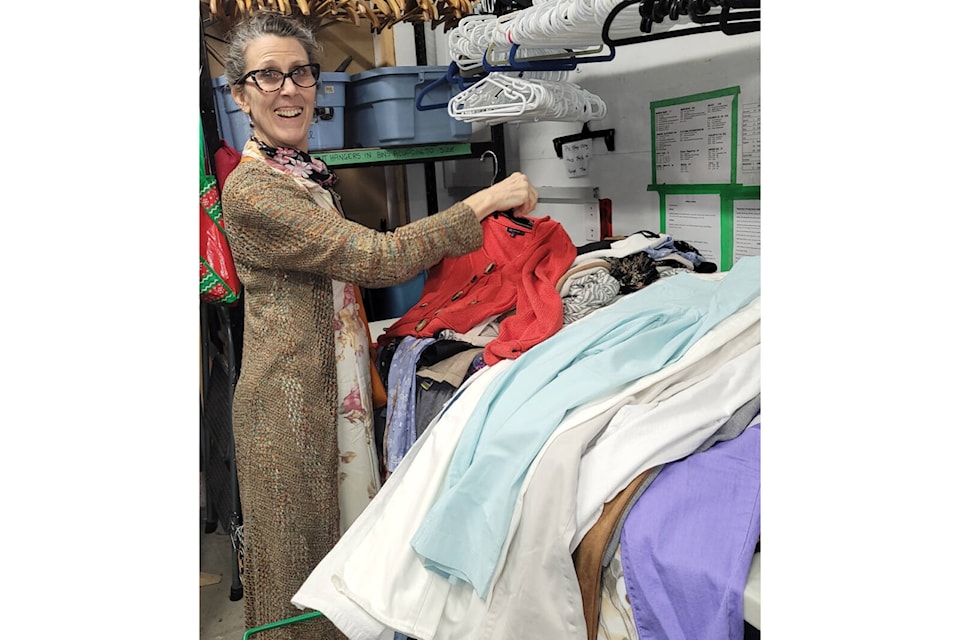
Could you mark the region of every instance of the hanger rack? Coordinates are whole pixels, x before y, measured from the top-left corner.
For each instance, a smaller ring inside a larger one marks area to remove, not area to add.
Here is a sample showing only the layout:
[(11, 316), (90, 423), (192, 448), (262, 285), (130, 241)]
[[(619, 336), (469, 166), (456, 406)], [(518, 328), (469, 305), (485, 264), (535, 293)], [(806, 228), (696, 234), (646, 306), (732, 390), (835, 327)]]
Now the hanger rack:
[[(601, 34), (603, 42), (608, 46), (613, 47), (665, 39), (702, 33), (718, 31), (730, 36), (748, 33), (760, 30), (760, 0), (624, 0), (613, 7), (604, 21)], [(615, 20), (620, 13), (635, 4), (638, 8), (638, 13), (641, 18), (639, 30), (646, 35), (639, 35), (622, 38), (615, 38), (610, 34)], [(666, 19), (674, 21), (679, 20), (681, 16), (687, 16), (697, 26), (652, 33), (653, 25), (661, 23)], [(718, 6), (720, 9), (719, 13), (709, 13)]]
[(594, 131), (590, 130), (588, 123), (584, 123), (580, 133), (554, 138), (553, 143), (557, 157), (562, 158), (562, 145), (567, 143), (603, 137), (607, 150), (611, 151), (615, 150), (614, 129), (607, 129)]
[(571, 48), (565, 48), (562, 52), (551, 54), (544, 54), (525, 57), (517, 57), (521, 45), (511, 44), (508, 56), (509, 65), (498, 65), (490, 62), (489, 55), (493, 49), (492, 43), (484, 54), (482, 61), (483, 69), (488, 72), (499, 71), (513, 72), (534, 71), (564, 71), (575, 70), (579, 64), (610, 61), (615, 57), (615, 51), (614, 47), (609, 47), (609, 53), (601, 55), (583, 55), (587, 53), (598, 53), (603, 50), (603, 46), (591, 48), (585, 51), (576, 51)]
[(459, 68), (454, 61), (448, 65), (445, 75), (432, 81), (416, 93), (415, 106), (418, 111), (424, 111), (438, 109), (446, 109), (448, 106), (448, 102), (442, 102), (426, 105), (422, 104), (424, 97), (431, 91), (442, 86), (451, 85), (457, 86), (461, 92), (479, 80), (479, 77), (474, 77), (469, 80), (465, 79), (461, 74)]

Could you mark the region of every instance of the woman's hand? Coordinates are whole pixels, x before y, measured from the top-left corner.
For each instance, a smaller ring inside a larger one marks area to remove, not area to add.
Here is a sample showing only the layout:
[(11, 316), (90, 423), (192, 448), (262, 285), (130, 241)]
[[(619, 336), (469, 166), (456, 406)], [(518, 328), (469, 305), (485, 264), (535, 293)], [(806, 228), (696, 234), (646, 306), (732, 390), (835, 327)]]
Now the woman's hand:
[(521, 217), (527, 215), (536, 208), (538, 197), (538, 192), (530, 183), (526, 176), (519, 172), (515, 172), (505, 179), (464, 199), (464, 203), (470, 206), (480, 220), (497, 211), (513, 210), (514, 215)]

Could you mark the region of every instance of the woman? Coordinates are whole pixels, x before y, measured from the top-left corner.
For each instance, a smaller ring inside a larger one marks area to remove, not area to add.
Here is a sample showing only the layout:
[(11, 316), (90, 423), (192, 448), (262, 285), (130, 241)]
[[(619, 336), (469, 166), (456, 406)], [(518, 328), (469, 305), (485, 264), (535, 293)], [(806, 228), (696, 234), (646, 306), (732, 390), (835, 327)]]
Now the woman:
[[(337, 194), (331, 190), (336, 176), (306, 153), (308, 130), (312, 123), (319, 74), (318, 49), (310, 29), (289, 16), (258, 11), (232, 29), (226, 60), (226, 73), (235, 101), (250, 118), (254, 133), (242, 151), (243, 160), (225, 182), (222, 197), (225, 224), (244, 291), (243, 361), (234, 399), (234, 432), (243, 519), (245, 625), (250, 628), (302, 613), (288, 602), (346, 527), (340, 516), (345, 504), (366, 504), (379, 487), (375, 450), (372, 441), (368, 339), (354, 285), (379, 288), (401, 283), (446, 257), (463, 255), (482, 247), (481, 220), (494, 211), (512, 209), (521, 216), (536, 207), (537, 192), (519, 172), (437, 214), (385, 234), (343, 218)], [(342, 638), (330, 621), (322, 618), (278, 628), (272, 638)], [(365, 435), (345, 447), (344, 433), (359, 433)]]

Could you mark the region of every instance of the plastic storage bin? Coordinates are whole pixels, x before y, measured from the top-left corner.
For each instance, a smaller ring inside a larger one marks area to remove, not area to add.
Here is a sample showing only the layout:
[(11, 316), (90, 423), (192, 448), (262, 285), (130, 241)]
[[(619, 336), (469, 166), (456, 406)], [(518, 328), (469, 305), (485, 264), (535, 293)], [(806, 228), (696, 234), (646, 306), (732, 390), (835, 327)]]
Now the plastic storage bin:
[[(446, 108), (421, 110), (416, 109), (417, 94), (428, 85), (446, 75), (447, 66), (400, 66), (374, 69), (351, 75), (347, 93), (346, 133), (348, 146), (358, 148), (381, 147), (468, 141), (472, 133), (472, 125), (450, 117)], [(451, 83), (439, 83), (421, 98), (421, 106), (445, 104), (461, 90)]]
[(251, 130), (249, 118), (233, 100), (225, 75), (212, 79), (217, 117), (221, 138), (225, 140), (229, 145), (238, 150), (242, 149), (246, 141), (250, 138)]
[(402, 316), (419, 301), (421, 295), (427, 279), (428, 271), (422, 271), (415, 277), (403, 283), (391, 287), (366, 290), (365, 295), (368, 301), (367, 308), (369, 319), (373, 321), (397, 318)]
[(344, 149), (344, 141), (346, 93), (346, 87), (350, 80), (350, 74), (342, 72), (321, 72), (321, 77), (317, 89), (316, 105), (319, 109), (319, 121), (311, 127), (308, 133), (308, 150), (312, 151)]
[[(343, 149), (346, 95), (346, 85), (350, 80), (350, 74), (338, 72), (321, 72), (320, 82), (317, 86), (316, 103), (320, 119), (308, 130), (308, 151)], [(251, 131), (249, 118), (233, 100), (226, 77), (222, 75), (212, 80), (221, 137), (237, 150), (241, 150), (250, 137)]]

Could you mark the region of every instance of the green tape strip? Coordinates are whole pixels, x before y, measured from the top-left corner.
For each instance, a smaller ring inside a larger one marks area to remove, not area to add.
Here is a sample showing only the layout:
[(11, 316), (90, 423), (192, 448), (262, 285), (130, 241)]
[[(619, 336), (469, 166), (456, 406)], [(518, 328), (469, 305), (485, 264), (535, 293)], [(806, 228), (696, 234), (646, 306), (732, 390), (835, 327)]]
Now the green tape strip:
[(731, 153), (730, 182), (735, 184), (737, 176), (736, 167), (737, 169), (737, 150), (739, 146), (739, 132), (738, 107), (739, 87), (736, 87), (737, 93), (734, 94), (731, 107)]
[(667, 221), (666, 212), (666, 193), (661, 191), (659, 195), (660, 217), (660, 233), (666, 233), (666, 225)]
[(655, 108), (659, 107), (672, 106), (677, 104), (700, 101), (728, 95), (738, 95), (740, 91), (739, 85), (732, 87), (706, 92), (675, 98), (651, 102), (651, 114), (653, 114)]
[(726, 197), (721, 196), (720, 209), (720, 236), (721, 252), (719, 269), (722, 271), (727, 271), (731, 269), (733, 265), (733, 245), (734, 241), (733, 222), (733, 201)]
[(359, 149), (312, 154), (330, 166), (339, 166), (353, 164), (375, 164), (379, 162), (404, 161), (467, 155), (473, 153), (470, 143), (453, 143), (426, 146)]
[(652, 184), (647, 186), (647, 191), (655, 191), (665, 194), (715, 194), (726, 195), (732, 197), (747, 197), (751, 195), (759, 197), (760, 186), (754, 185), (728, 184), (701, 184), (679, 185)]

